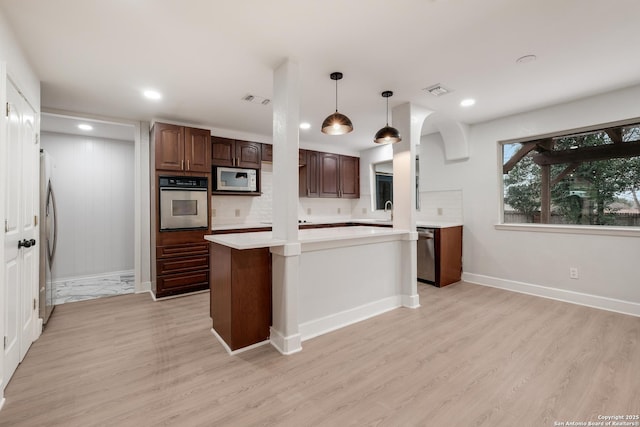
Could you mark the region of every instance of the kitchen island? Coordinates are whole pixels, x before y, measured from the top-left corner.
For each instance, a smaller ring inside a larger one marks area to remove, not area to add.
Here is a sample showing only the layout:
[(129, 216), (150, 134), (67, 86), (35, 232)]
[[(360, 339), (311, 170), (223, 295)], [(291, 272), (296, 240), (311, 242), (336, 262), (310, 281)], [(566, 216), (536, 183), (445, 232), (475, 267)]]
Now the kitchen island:
[[(236, 233), (204, 236), (212, 245), (211, 268), (211, 288), (213, 331), (228, 351), (232, 352), (266, 342), (267, 337), (259, 334), (252, 340), (245, 340), (240, 336), (247, 327), (238, 328), (235, 336), (228, 335), (229, 325), (247, 318), (247, 313), (261, 312), (260, 321), (264, 323), (267, 316), (256, 307), (265, 305), (264, 278), (246, 276), (247, 266), (245, 258), (252, 257), (265, 261), (264, 254), (268, 251), (277, 256), (296, 251), (299, 255), (297, 286), (297, 300), (293, 305), (285, 306), (287, 311), (293, 311), (301, 341), (314, 337), (399, 307), (407, 302), (401, 284), (406, 273), (405, 262), (407, 241), (416, 240), (416, 233), (406, 230), (369, 226), (351, 226), (299, 230), (298, 242), (290, 243), (274, 238), (271, 232)], [(279, 292), (273, 290), (271, 319), (279, 319), (293, 314), (279, 312)], [(278, 333), (271, 328), (269, 339), (280, 350)], [(235, 307), (226, 308), (221, 306), (228, 300), (231, 304), (235, 299), (225, 296), (235, 291), (238, 296), (235, 300)], [(230, 274), (215, 274), (216, 267), (226, 269)], [(275, 265), (269, 272), (275, 277), (280, 273)], [(214, 253), (228, 253), (228, 258), (214, 257)], [(263, 274), (270, 274), (262, 266), (255, 268)], [(237, 281), (234, 277), (234, 268), (237, 277), (245, 277)], [(248, 310), (241, 309), (244, 304)]]

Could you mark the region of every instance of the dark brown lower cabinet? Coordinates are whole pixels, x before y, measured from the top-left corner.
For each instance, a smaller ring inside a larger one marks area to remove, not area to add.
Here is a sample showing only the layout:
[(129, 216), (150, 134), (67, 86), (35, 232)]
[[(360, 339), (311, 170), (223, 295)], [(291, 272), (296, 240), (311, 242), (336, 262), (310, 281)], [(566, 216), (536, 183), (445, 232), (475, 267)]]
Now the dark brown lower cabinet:
[(436, 286), (442, 287), (457, 282), (461, 280), (462, 268), (462, 226), (452, 227), (435, 229), (434, 237), (435, 239), (434, 245), (435, 253), (435, 272), (436, 278), (435, 282)]
[(207, 242), (203, 242), (160, 246), (156, 246), (154, 292), (156, 297), (159, 298), (208, 289), (209, 285), (209, 246)]
[(213, 328), (216, 332), (225, 342), (231, 350), (235, 350), (264, 341), (269, 339), (271, 320), (271, 255), (268, 248), (238, 250), (221, 245), (213, 243), (210, 246), (210, 279), (211, 315)]

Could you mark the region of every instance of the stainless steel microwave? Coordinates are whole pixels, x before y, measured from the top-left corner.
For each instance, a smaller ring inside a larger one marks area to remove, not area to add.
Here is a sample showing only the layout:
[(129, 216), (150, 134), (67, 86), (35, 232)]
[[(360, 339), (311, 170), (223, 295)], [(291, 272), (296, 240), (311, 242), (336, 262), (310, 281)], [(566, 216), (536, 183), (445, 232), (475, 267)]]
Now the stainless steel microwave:
[(214, 167), (214, 191), (247, 192), (257, 192), (257, 170), (253, 169), (249, 169), (225, 167)]

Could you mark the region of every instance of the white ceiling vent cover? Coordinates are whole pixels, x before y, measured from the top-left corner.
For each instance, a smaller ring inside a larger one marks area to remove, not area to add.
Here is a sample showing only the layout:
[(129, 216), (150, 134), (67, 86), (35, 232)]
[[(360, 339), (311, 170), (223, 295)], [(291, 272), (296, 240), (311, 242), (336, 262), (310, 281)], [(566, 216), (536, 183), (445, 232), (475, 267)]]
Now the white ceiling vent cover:
[(450, 91), (452, 90), (446, 88), (440, 84), (436, 84), (429, 87), (422, 89), (425, 91), (437, 97), (445, 95), (453, 91)]
[(259, 104), (265, 106), (269, 105), (271, 101), (270, 99), (250, 94), (247, 94), (241, 98), (244, 101), (250, 102), (255, 104)]

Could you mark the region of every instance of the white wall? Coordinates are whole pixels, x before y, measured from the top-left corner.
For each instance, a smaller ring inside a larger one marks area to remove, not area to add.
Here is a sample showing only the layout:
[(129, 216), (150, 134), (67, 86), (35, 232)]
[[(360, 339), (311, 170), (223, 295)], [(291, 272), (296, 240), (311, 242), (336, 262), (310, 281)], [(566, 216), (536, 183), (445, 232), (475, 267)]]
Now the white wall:
[[(498, 141), (563, 131), (608, 122), (640, 117), (640, 86), (631, 88), (471, 126), (469, 147), (471, 155), (467, 161), (446, 162), (441, 149), (430, 150), (429, 167), (422, 167), (420, 172), (430, 191), (460, 191), (463, 196), (464, 235), (463, 248), (464, 278), (469, 281), (593, 305), (640, 315), (640, 277), (637, 264), (640, 257), (640, 239), (636, 237), (500, 230), (494, 226), (500, 222), (499, 216), (501, 169)], [(579, 280), (569, 279), (569, 266), (579, 268)], [(626, 304), (616, 300), (631, 302)]]
[(467, 161), (449, 161), (445, 159), (444, 141), (440, 132), (421, 136), (421, 143), (418, 148), (420, 167), (419, 185), (420, 193), (420, 208), (416, 216), (418, 220), (427, 221), (464, 222), (463, 213), (463, 192), (459, 184), (452, 180), (443, 181), (437, 178), (444, 173), (443, 169), (448, 165), (455, 164), (463, 164)]
[(54, 173), (58, 220), (58, 248), (54, 266), (55, 280), (114, 272), (133, 270), (134, 264), (134, 142), (130, 142), (43, 132), (42, 137), (42, 147), (51, 154), (55, 165)]

